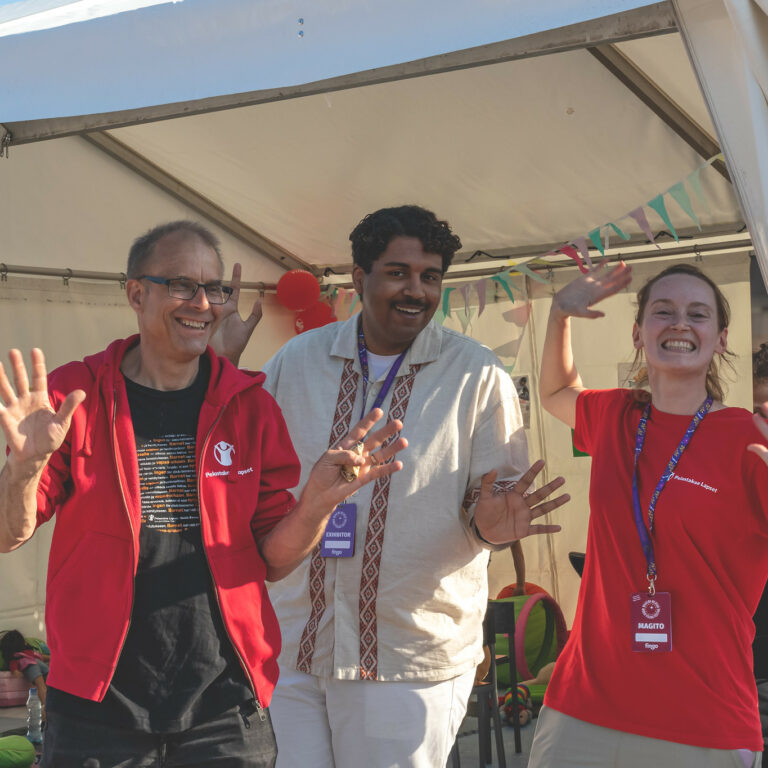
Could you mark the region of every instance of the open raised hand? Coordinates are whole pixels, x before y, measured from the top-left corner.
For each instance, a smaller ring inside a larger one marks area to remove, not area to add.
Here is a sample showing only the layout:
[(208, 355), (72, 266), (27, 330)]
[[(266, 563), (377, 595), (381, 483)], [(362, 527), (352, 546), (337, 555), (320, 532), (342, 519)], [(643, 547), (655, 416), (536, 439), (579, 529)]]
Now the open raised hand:
[[(375, 409), (354, 426), (338, 446), (325, 452), (314, 466), (301, 497), (313, 500), (322, 509), (330, 510), (364, 485), (380, 477), (394, 473), (402, 468), (402, 462), (391, 459), (408, 445), (405, 438), (392, 439), (402, 428), (402, 422), (394, 420), (369, 435), (369, 431), (383, 415), (382, 409)], [(345, 472), (351, 480), (346, 479), (341, 469), (357, 467), (357, 474)]]
[(506, 493), (494, 494), (493, 487), (498, 472), (494, 470), (484, 475), (481, 482), (479, 498), (475, 507), (474, 520), (480, 535), (487, 541), (493, 544), (501, 544), (521, 539), (529, 535), (558, 532), (562, 526), (550, 524), (533, 524), (534, 520), (565, 504), (571, 497), (567, 494), (563, 494), (552, 500), (544, 501), (551, 493), (564, 484), (564, 478), (558, 477), (526, 496), (527, 491), (544, 466), (544, 461), (538, 460), (529, 469), (516, 483), (514, 489)]
[(258, 297), (252, 307), (250, 314), (243, 321), (239, 312), (239, 299), (242, 268), (240, 263), (234, 263), (231, 281), (233, 292), (229, 299), (222, 307), (220, 318), (210, 342), (216, 354), (228, 358), (233, 364), (237, 365), (241, 355), (248, 343), (252, 334), (262, 317), (262, 302)]
[(623, 262), (608, 270), (606, 261), (604, 258), (596, 267), (572, 281), (557, 292), (553, 298), (553, 310), (565, 316), (592, 318), (604, 317), (604, 313), (598, 310), (590, 309), (593, 305), (606, 298), (617, 293), (628, 285), (631, 280), (631, 267)]
[(40, 349), (32, 349), (31, 354), (32, 369), (31, 384), (20, 351), (14, 348), (9, 354), (15, 390), (11, 385), (4, 368), (0, 362), (0, 423), (12, 458), (15, 462), (36, 465), (45, 464), (52, 453), (60, 447), (68, 432), (74, 411), (85, 398), (85, 393), (80, 389), (68, 394), (57, 413), (50, 405), (47, 388), (47, 376), (44, 355)]

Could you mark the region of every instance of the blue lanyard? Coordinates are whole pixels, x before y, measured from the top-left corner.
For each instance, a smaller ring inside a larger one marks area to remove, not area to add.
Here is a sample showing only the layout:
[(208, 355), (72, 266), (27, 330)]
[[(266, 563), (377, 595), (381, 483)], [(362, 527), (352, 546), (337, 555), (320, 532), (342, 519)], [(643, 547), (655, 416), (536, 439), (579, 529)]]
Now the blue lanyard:
[[(367, 351), (362, 326), (360, 322), (358, 337), (358, 354), (363, 376), (363, 383), (361, 419), (365, 417), (365, 409), (367, 397), (367, 389), (369, 381), (369, 372)], [(380, 407), (391, 387), (399, 369), (405, 357), (407, 350), (400, 354), (393, 363), (379, 392), (372, 406), (371, 411)]]
[(654, 594), (657, 571), (651, 534), (653, 533), (655, 509), (659, 497), (671, 476), (682, 454), (690, 442), (695, 431), (712, 406), (713, 400), (711, 396), (707, 397), (695, 414), (680, 443), (668, 463), (658, 483), (650, 501), (648, 513), (648, 530), (645, 525), (639, 498), (637, 474), (638, 461), (642, 451), (646, 434), (647, 421), (650, 410), (650, 403), (646, 406), (637, 429), (632, 486), (633, 505), (635, 521), (641, 543), (647, 562), (647, 576), (650, 587), (650, 594)]

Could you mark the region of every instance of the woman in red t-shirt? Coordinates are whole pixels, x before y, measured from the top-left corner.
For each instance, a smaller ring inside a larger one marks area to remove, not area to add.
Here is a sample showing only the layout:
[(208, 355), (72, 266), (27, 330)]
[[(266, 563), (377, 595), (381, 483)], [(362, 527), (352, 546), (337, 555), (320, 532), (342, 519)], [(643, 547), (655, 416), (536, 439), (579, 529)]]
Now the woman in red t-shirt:
[(586, 390), (574, 364), (570, 338), (570, 317), (603, 317), (591, 306), (629, 286), (632, 269), (623, 263), (610, 270), (603, 264), (568, 284), (554, 296), (542, 358), (540, 393), (543, 407), (573, 429), (576, 447), (592, 456), (589, 531), (583, 581), (571, 636), (552, 677), (537, 728), (529, 768), (582, 766), (628, 768), (639, 765), (735, 767), (759, 765), (762, 742), (751, 659), (752, 617), (768, 573), (768, 447), (768, 426), (745, 409), (725, 407), (718, 370), (727, 355), (728, 303), (716, 285), (695, 266), (674, 264), (649, 281), (638, 293), (638, 309), (632, 333), (638, 363), (643, 356), (650, 393), (639, 390)]

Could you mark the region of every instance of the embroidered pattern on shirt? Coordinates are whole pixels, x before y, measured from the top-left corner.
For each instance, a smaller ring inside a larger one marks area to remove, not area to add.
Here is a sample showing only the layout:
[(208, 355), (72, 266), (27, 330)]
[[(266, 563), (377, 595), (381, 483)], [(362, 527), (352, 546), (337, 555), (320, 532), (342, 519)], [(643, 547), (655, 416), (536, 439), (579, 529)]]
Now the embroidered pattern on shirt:
[[(376, 479), (371, 504), (364, 550), (359, 599), (360, 643), (360, 679), (376, 680), (378, 671), (378, 653), (376, 604), (385, 526), (388, 508), (388, 499), (391, 475)], [(416, 374), (421, 366), (413, 364), (408, 375), (403, 377), (394, 389), (388, 415), (387, 422), (397, 419), (404, 421)], [(399, 432), (388, 439), (384, 445), (388, 445), (399, 437)]]
[[(315, 651), (317, 631), (326, 607), (325, 588), (326, 562), (321, 555), (321, 545), (319, 544), (313, 549), (310, 562), (309, 587), (311, 609), (309, 618), (303, 630), (296, 665), (298, 670), (310, 674), (313, 656)], [(353, 360), (347, 360), (343, 369), (338, 397), (328, 447), (334, 447), (349, 432), (357, 389), (359, 374), (353, 370)]]

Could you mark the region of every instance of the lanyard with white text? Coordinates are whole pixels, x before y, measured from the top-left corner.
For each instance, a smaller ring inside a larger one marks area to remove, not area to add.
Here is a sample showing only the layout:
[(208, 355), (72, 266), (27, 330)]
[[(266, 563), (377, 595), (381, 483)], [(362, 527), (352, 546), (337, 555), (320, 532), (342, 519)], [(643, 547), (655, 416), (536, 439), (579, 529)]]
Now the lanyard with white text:
[(653, 595), (655, 591), (655, 584), (657, 573), (653, 544), (651, 538), (654, 526), (654, 516), (656, 504), (661, 493), (672, 474), (683, 452), (688, 445), (695, 431), (712, 406), (713, 400), (709, 395), (696, 412), (681, 441), (668, 463), (658, 483), (650, 501), (648, 513), (648, 530), (645, 525), (639, 498), (637, 474), (638, 461), (642, 451), (646, 433), (647, 421), (650, 410), (650, 403), (646, 406), (637, 429), (632, 486), (633, 503), (635, 522), (647, 562), (647, 576), (649, 584), (649, 594)]
[[(363, 390), (361, 419), (365, 417), (365, 412), (367, 396), (367, 388), (369, 381), (369, 372), (367, 352), (364, 336), (362, 328), (362, 323), (360, 323), (358, 338), (358, 354), (363, 376)], [(406, 354), (407, 350), (399, 355), (392, 365), (383, 384), (375, 400), (371, 410), (380, 407), (389, 391)]]

